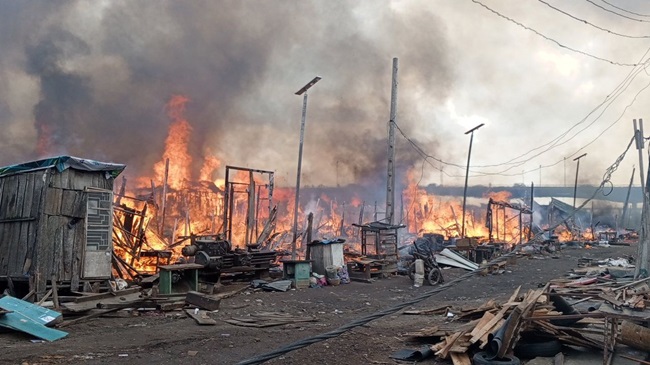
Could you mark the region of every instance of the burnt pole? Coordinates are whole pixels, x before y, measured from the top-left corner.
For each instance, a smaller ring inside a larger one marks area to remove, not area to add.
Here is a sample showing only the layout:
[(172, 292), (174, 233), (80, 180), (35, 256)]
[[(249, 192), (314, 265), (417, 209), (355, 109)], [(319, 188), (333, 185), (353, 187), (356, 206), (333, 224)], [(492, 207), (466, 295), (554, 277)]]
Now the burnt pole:
[(397, 106), (397, 89), (398, 83), (397, 79), (398, 73), (398, 58), (393, 58), (392, 69), (392, 83), (391, 92), (390, 113), (390, 117), (388, 125), (388, 155), (387, 178), (387, 193), (385, 215), (386, 223), (393, 225), (394, 223), (395, 183), (395, 167), (394, 163), (395, 155), (395, 130)]
[(466, 202), (468, 183), (469, 169), (470, 163), (474, 132), (485, 125), (482, 123), (477, 126), (471, 129), (464, 133), (465, 135), (470, 134), (470, 139), (468, 155), (467, 161), (465, 181), (464, 186), (463, 195), (462, 216), (461, 233), (461, 237), (465, 238), (465, 224), (466, 216), (465, 218), (466, 210)]
[(304, 137), (307, 106), (307, 99), (308, 97), (307, 90), (316, 84), (322, 78), (316, 77), (308, 83), (294, 94), (299, 96), (303, 94), (303, 101), (301, 123), (298, 158), (297, 171), (296, 185), (293, 229), (292, 250), (291, 259), (296, 261), (296, 246), (298, 234), (298, 214), (301, 174), (302, 157), (303, 151)]

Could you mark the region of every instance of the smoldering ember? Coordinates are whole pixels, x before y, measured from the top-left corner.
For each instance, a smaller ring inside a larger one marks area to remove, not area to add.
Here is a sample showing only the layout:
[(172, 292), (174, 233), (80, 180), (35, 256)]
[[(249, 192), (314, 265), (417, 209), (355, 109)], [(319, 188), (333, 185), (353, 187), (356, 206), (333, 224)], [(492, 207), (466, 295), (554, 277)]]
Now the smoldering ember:
[(0, 172), (0, 364), (452, 364), (456, 365), (579, 364), (650, 364), (650, 283), (648, 251), (650, 244), (650, 168), (641, 101), (648, 86), (648, 52), (633, 42), (642, 42), (650, 9), (645, 2), (503, 2), (476, 0), (447, 2), (411, 1), (212, 1), (104, 2), (38, 1), (0, 3)]

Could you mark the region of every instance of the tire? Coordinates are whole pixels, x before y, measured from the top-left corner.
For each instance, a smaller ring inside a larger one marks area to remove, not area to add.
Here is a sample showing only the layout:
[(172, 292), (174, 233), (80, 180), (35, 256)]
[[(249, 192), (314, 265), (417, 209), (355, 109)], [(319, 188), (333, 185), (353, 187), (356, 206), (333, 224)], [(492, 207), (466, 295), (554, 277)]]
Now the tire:
[(436, 268), (432, 268), (429, 272), (427, 276), (427, 280), (429, 284), (429, 285), (434, 286), (444, 281), (440, 269)]
[(472, 361), (473, 365), (520, 365), (521, 363), (517, 357), (513, 356), (506, 355), (505, 357), (499, 359), (495, 359), (489, 360), (492, 356), (485, 352), (479, 352), (474, 355)]
[(537, 341), (524, 341), (520, 340), (517, 344), (514, 349), (514, 353), (518, 356), (524, 358), (547, 357), (552, 357), (559, 353), (562, 349), (562, 345), (559, 341), (555, 340)]

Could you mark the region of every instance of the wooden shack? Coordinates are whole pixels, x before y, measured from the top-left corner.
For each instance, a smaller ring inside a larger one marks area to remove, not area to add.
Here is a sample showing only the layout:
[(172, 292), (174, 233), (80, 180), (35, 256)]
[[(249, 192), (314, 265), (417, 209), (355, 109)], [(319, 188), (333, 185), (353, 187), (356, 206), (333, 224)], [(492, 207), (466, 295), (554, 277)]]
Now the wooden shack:
[(26, 288), (38, 298), (43, 297), (53, 283), (77, 291), (82, 284), (110, 278), (112, 253), (112, 209), (114, 180), (124, 169), (125, 165), (101, 162), (68, 156), (67, 155), (0, 168), (0, 289)]

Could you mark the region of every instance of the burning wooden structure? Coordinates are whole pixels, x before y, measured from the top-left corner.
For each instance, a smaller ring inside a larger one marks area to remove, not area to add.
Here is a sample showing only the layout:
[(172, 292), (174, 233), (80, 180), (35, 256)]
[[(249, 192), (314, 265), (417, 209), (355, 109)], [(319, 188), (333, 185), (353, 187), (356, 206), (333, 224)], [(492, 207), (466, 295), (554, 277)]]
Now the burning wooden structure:
[(61, 156), (0, 168), (0, 283), (8, 287), (25, 287), (38, 298), (45, 297), (48, 285), (69, 286), (71, 290), (78, 290), (82, 284), (111, 278), (111, 245), (113, 186), (114, 178), (122, 172), (126, 165), (100, 162), (68, 156)]
[[(186, 181), (182, 184), (168, 184), (166, 178), (158, 188), (151, 182), (151, 189), (139, 188), (133, 197), (127, 195), (124, 181), (115, 201), (115, 228), (113, 236), (115, 247), (113, 265), (116, 275), (128, 280), (139, 280), (157, 273), (160, 265), (194, 262), (204, 266), (200, 271), (205, 281), (218, 282), (222, 273), (236, 273), (263, 275), (267, 272), (276, 255), (275, 251), (261, 248), (275, 228), (276, 207), (272, 207), (273, 181), (273, 172), (227, 166), (225, 190), (208, 181), (192, 182)], [(260, 174), (267, 177), (266, 182), (259, 178)]]
[[(515, 204), (505, 201), (501, 201), (490, 198), (487, 205), (486, 224), (489, 230), (489, 242), (493, 244), (494, 240), (493, 233), (496, 233), (496, 240), (504, 240), (501, 242), (512, 243), (505, 241), (509, 238), (516, 243), (523, 243), (524, 236), (529, 240), (531, 230), (524, 227), (522, 217), (523, 214), (529, 215), (528, 221), (532, 223), (532, 210), (525, 206), (519, 204)], [(518, 218), (518, 223), (516, 229), (508, 225), (509, 221), (515, 218)], [(518, 214), (508, 219), (506, 208), (518, 212)], [(501, 225), (502, 233), (500, 236), (499, 217), (499, 211), (502, 211), (502, 218)], [(508, 228), (510, 228), (512, 232), (507, 232)], [(518, 237), (513, 231), (518, 232)], [(523, 234), (526, 230), (526, 235)]]

